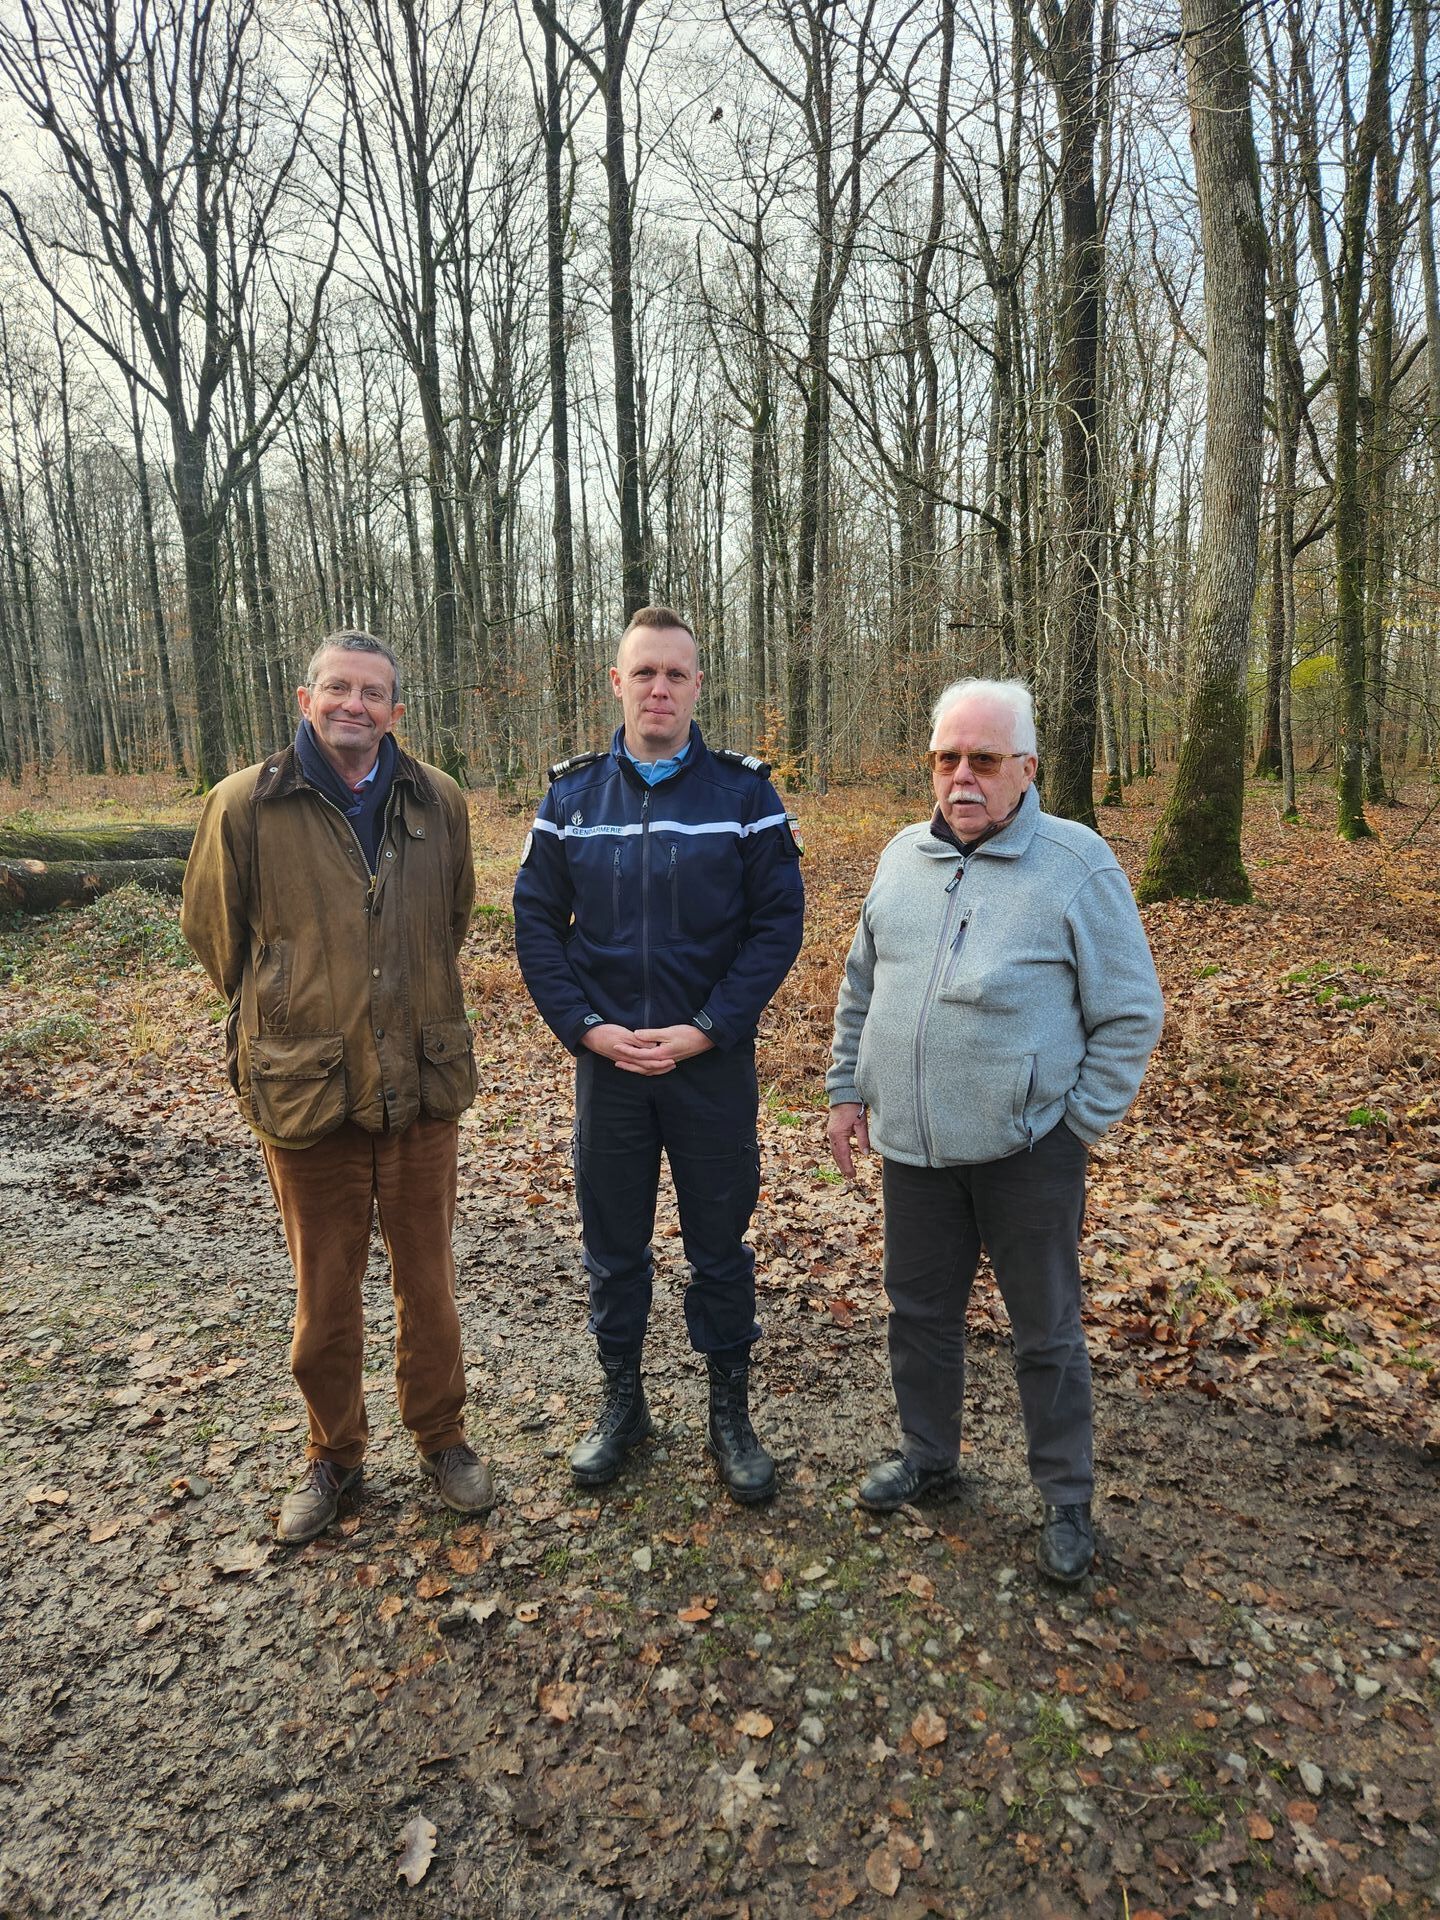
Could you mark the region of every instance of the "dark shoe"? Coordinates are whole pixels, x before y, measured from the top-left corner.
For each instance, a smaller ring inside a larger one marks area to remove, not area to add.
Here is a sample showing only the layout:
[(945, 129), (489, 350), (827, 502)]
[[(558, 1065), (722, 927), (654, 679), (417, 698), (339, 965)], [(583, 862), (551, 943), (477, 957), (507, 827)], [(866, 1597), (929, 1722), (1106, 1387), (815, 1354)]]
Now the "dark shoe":
[(420, 1456), (422, 1472), (434, 1479), (439, 1498), (452, 1511), (468, 1515), (484, 1515), (496, 1504), (491, 1473), (468, 1444), (460, 1443), (433, 1454)]
[(898, 1451), (886, 1456), (871, 1466), (857, 1491), (860, 1504), (873, 1511), (884, 1512), (893, 1511), (931, 1493), (954, 1494), (959, 1488), (959, 1475), (953, 1466), (935, 1468), (922, 1466)]
[(583, 1486), (605, 1485), (616, 1477), (628, 1452), (655, 1431), (644, 1396), (639, 1354), (618, 1356), (601, 1354), (600, 1358), (605, 1377), (604, 1395), (594, 1428), (574, 1448), (569, 1459), (573, 1478)]
[(1037, 1547), (1037, 1558), (1041, 1571), (1052, 1580), (1067, 1585), (1077, 1584), (1090, 1570), (1096, 1550), (1090, 1503), (1078, 1505), (1045, 1506), (1043, 1523)]
[(278, 1540), (286, 1544), (302, 1544), (322, 1534), (335, 1520), (341, 1496), (362, 1478), (362, 1466), (346, 1469), (333, 1462), (321, 1459), (309, 1462), (304, 1479), (282, 1499), (276, 1532)]
[(740, 1504), (753, 1504), (773, 1496), (777, 1486), (775, 1462), (756, 1438), (748, 1413), (748, 1365), (727, 1368), (707, 1359), (710, 1397), (708, 1435), (710, 1448), (730, 1495)]

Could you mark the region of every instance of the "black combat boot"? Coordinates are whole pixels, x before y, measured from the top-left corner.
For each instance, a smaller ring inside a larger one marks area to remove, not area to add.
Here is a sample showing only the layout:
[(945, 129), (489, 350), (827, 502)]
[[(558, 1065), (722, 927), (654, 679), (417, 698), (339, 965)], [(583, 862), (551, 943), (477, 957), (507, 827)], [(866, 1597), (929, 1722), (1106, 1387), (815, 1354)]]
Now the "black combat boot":
[(776, 1490), (775, 1462), (758, 1441), (750, 1421), (748, 1409), (748, 1365), (728, 1366), (707, 1359), (709, 1382), (709, 1444), (729, 1493), (738, 1503), (751, 1504), (770, 1498)]
[(1080, 1504), (1058, 1505), (1046, 1504), (1042, 1528), (1037, 1545), (1037, 1558), (1042, 1572), (1053, 1581), (1068, 1586), (1078, 1584), (1090, 1571), (1096, 1550), (1090, 1502)]
[(594, 1428), (573, 1450), (569, 1459), (574, 1480), (582, 1485), (595, 1486), (613, 1481), (629, 1451), (655, 1431), (642, 1388), (640, 1355), (608, 1355), (602, 1352), (599, 1357), (605, 1377), (604, 1395)]

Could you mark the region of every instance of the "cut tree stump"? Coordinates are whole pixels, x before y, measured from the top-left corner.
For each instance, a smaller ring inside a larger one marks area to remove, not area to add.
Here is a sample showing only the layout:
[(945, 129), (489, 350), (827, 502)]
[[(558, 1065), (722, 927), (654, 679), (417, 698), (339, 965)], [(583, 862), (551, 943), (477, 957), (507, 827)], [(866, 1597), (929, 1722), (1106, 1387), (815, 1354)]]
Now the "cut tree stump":
[(129, 884), (160, 893), (179, 895), (186, 864), (181, 858), (154, 859), (83, 861), (0, 860), (0, 906), (34, 915), (87, 904), (103, 894)]
[(187, 859), (193, 839), (193, 827), (144, 824), (119, 824), (112, 826), (77, 828), (0, 829), (0, 863), (34, 861), (47, 862), (115, 862)]

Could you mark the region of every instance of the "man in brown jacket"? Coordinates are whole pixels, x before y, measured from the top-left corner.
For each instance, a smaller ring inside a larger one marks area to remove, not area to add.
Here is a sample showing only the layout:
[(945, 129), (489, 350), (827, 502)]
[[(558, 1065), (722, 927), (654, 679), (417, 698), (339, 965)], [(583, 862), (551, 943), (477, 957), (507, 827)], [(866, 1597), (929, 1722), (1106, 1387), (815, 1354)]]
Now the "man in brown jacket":
[(457, 784), (399, 749), (392, 732), (403, 713), (395, 655), (372, 636), (342, 630), (321, 644), (298, 696), (302, 724), (291, 747), (222, 781), (206, 799), (186, 874), (181, 922), (187, 940), (228, 1005), (227, 1071), (244, 1117), (259, 1139), (298, 1283), (291, 1366), (309, 1411), (308, 1472), (281, 1504), (277, 1537), (291, 1544), (313, 1539), (335, 1519), (341, 1495), (360, 1478), (368, 1434), (363, 1388), (362, 1286), (375, 1211), (390, 1262), (395, 1311), (398, 1410), (445, 1505), (461, 1513), (483, 1513), (494, 1503), (490, 1474), (464, 1440), (465, 1390), (451, 1238), (457, 1185), (458, 1117), (475, 1099), (475, 1066), (456, 960), (468, 927), (475, 885), (468, 816)]

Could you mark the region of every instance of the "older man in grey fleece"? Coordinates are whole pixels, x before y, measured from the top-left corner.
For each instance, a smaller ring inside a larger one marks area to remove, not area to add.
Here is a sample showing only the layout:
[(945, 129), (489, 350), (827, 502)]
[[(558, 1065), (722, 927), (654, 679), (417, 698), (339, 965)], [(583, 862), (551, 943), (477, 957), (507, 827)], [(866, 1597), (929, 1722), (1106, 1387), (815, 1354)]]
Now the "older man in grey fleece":
[(1162, 1026), (1163, 1002), (1145, 935), (1126, 878), (1103, 840), (1086, 828), (1042, 812), (1033, 783), (1037, 767), (1032, 700), (1022, 683), (969, 680), (946, 688), (935, 708), (929, 763), (936, 804), (931, 820), (902, 830), (883, 851), (849, 954), (834, 1023), (828, 1139), (838, 1167), (851, 1178), (853, 1146), (882, 1155), (890, 1364), (903, 1447), (873, 1465), (858, 1490), (862, 1504), (883, 1512), (952, 1485), (960, 1449), (966, 1309), (982, 1246), (989, 1254), (1010, 1319), (1031, 1476), (1045, 1508), (1037, 1555), (1044, 1574), (1067, 1585), (1083, 1579), (1094, 1559), (1091, 1371), (1082, 1323), (1079, 1250), (1089, 1148), (1119, 1122), (1135, 1097)]

